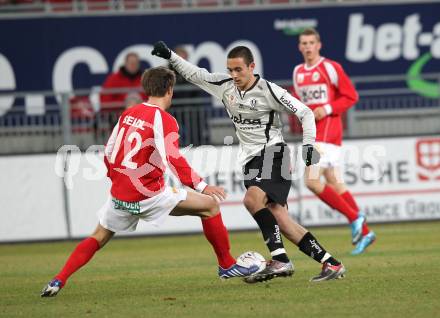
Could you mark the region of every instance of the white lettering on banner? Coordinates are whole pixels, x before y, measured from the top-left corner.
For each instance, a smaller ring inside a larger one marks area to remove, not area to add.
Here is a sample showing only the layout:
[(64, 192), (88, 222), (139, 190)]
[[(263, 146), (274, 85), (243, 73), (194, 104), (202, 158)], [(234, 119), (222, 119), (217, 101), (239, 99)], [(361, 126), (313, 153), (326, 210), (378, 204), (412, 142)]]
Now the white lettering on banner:
[[(91, 74), (108, 74), (110, 71), (106, 60), (102, 53), (93, 47), (83, 46), (69, 48), (61, 53), (54, 63), (52, 75), (52, 87), (55, 92), (70, 92), (74, 90), (73, 77), (75, 67), (80, 64), (85, 64), (88, 68)], [(189, 61), (197, 65), (202, 60), (208, 60), (211, 72), (219, 72), (224, 73), (225, 69), (226, 57), (229, 50), (238, 45), (244, 45), (250, 48), (253, 53), (256, 64), (255, 72), (263, 76), (263, 60), (258, 46), (252, 42), (247, 40), (237, 40), (232, 43), (225, 49), (217, 43), (212, 41), (204, 42), (197, 46), (194, 46), (189, 44), (185, 46), (189, 53)], [(134, 44), (123, 49), (117, 56), (113, 64), (112, 71), (117, 71), (124, 62), (126, 54), (130, 52), (134, 52), (138, 54), (141, 60), (153, 67), (166, 65), (166, 61), (153, 56), (150, 53), (154, 46), (147, 44)], [(0, 90), (14, 90), (16, 87), (15, 75), (12, 67), (6, 57), (0, 54)], [(13, 105), (15, 98), (12, 96), (0, 96), (0, 116), (7, 112)], [(90, 100), (96, 100), (96, 91), (90, 95)], [(223, 106), (220, 102), (215, 100), (214, 105), (219, 106)], [(39, 100), (44, 100), (44, 95), (38, 95)], [(60, 104), (61, 98), (58, 94), (56, 97)], [(34, 96), (34, 100), (38, 96)]]
[[(92, 74), (105, 74), (109, 72), (107, 63), (103, 55), (95, 49), (90, 47), (76, 47), (67, 50), (60, 55), (56, 61), (54, 67), (52, 79), (53, 90), (56, 92), (71, 92), (74, 88), (72, 83), (73, 81), (73, 72), (75, 67), (79, 64), (86, 64)], [(58, 102), (61, 102), (60, 96), (57, 96)]]
[[(109, 73), (108, 65), (104, 56), (97, 50), (91, 47), (74, 47), (65, 51), (59, 56), (54, 65), (52, 85), (55, 92), (69, 92), (74, 90), (73, 81), (73, 70), (79, 64), (85, 64), (89, 67), (91, 74), (105, 74)], [(240, 45), (248, 46), (252, 50), (256, 64), (255, 72), (263, 76), (263, 63), (260, 51), (254, 43), (247, 40), (239, 40), (232, 43), (224, 50), (217, 42), (203, 42), (198, 46), (186, 45), (189, 55), (189, 59), (192, 63), (197, 64), (204, 59), (208, 60), (210, 64), (210, 72), (224, 72), (227, 52), (233, 47)], [(116, 58), (113, 64), (113, 71), (117, 71), (124, 62), (126, 54), (130, 52), (134, 52), (138, 54), (141, 60), (146, 62), (152, 67), (165, 65), (166, 61), (148, 54), (154, 47), (148, 44), (135, 44), (123, 49)]]
[(402, 57), (407, 60), (414, 60), (420, 56), (420, 51), (419, 47), (429, 46), (431, 53), (434, 58), (440, 58), (440, 21), (434, 25), (432, 32), (428, 32), (422, 33), (423, 25), (421, 24), (419, 14), (413, 14), (406, 17), (402, 25), (395, 23), (385, 23), (376, 27), (370, 24), (364, 22), (364, 14), (360, 13), (356, 13), (349, 16), (347, 41), (346, 50), (346, 58), (353, 62), (365, 62), (371, 60), (373, 57), (380, 61), (384, 62), (397, 60)]
[(115, 60), (113, 64), (113, 72), (117, 72), (121, 66), (123, 66), (125, 61), (126, 55), (131, 52), (138, 54), (140, 60), (146, 62), (149, 66), (154, 67), (162, 66), (168, 64), (164, 59), (160, 60), (155, 57), (149, 53), (153, 50), (153, 46), (145, 44), (136, 44), (128, 47), (122, 50), (118, 55)]
[[(0, 54), (0, 93), (2, 89), (3, 90), (15, 90), (16, 86), (15, 76), (14, 71), (9, 61), (4, 55)], [(15, 100), (14, 96), (0, 96), (0, 116), (6, 113), (12, 106)]]

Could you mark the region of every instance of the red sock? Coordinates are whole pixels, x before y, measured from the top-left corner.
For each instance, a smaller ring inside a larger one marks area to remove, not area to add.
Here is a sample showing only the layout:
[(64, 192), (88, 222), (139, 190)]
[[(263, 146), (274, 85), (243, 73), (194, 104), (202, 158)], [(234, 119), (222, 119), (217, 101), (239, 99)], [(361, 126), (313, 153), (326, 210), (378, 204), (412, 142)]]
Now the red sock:
[(335, 209), (341, 213), (346, 216), (350, 223), (356, 219), (358, 215), (358, 210), (353, 209), (334, 189), (326, 185), (322, 193), (319, 194), (318, 197), (332, 208)]
[(202, 219), (203, 230), (206, 238), (212, 245), (217, 257), (219, 265), (223, 268), (226, 269), (236, 263), (235, 259), (231, 256), (230, 251), (230, 246), (228, 234), (227, 230), (222, 221), (221, 213), (219, 213), (212, 217)]
[(55, 277), (63, 282), (63, 287), (66, 283), (68, 278), (74, 273), (78, 270), (90, 260), (99, 248), (99, 243), (95, 238), (89, 237), (78, 244), (68, 259), (66, 263), (58, 275)]
[[(355, 200), (349, 191), (347, 191), (343, 193), (342, 192), (341, 196), (350, 206), (358, 211), (360, 210)], [(369, 233), (370, 231), (365, 221), (362, 228), (362, 234), (363, 236)]]

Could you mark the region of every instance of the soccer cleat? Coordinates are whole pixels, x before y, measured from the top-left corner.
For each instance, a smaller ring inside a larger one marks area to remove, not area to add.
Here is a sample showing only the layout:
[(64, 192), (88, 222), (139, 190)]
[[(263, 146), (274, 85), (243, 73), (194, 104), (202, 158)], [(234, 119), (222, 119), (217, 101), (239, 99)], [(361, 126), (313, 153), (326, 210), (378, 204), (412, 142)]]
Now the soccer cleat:
[(361, 240), (362, 236), (362, 227), (366, 219), (364, 214), (363, 213), (359, 213), (357, 219), (353, 221), (350, 225), (352, 234), (352, 243), (353, 245), (358, 243)]
[(51, 297), (56, 296), (63, 286), (63, 284), (61, 280), (55, 278), (49, 282), (47, 286), (43, 289), (41, 293), (41, 297)]
[(361, 240), (358, 242), (355, 248), (351, 253), (353, 255), (358, 255), (364, 252), (366, 248), (374, 242), (376, 238), (376, 236), (374, 232), (370, 231), (367, 235), (363, 236)]
[(249, 268), (241, 266), (237, 264), (233, 265), (227, 269), (223, 269), (223, 268), (219, 266), (219, 269), (218, 274), (221, 279), (227, 279), (235, 277), (243, 277), (251, 275), (255, 273), (259, 270), (259, 267), (255, 265), (250, 266)]
[(276, 277), (285, 277), (292, 276), (294, 272), (294, 267), (292, 262), (285, 263), (275, 260), (270, 260), (267, 264), (266, 268), (262, 271), (253, 275), (246, 277), (243, 279), (245, 282), (250, 284), (270, 280)]
[(318, 282), (335, 279), (343, 278), (346, 271), (345, 267), (342, 263), (338, 265), (331, 265), (330, 263), (326, 262), (322, 265), (322, 270), (320, 274), (310, 279), (311, 282)]

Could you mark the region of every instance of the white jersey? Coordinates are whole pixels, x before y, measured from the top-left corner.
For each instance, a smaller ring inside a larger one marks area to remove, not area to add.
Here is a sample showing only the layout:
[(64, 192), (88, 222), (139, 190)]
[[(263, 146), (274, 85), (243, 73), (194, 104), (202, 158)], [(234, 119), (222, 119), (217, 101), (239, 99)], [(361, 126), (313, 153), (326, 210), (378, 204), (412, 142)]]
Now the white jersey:
[(282, 122), (279, 113), (286, 111), (297, 116), (302, 123), (303, 131), (303, 144), (314, 144), (316, 135), (315, 119), (312, 111), (300, 101), (292, 96), (284, 89), (275, 84), (265, 80), (256, 75), (256, 80), (252, 87), (245, 91), (241, 91), (235, 86), (230, 74), (211, 73), (188, 62), (173, 52), (170, 61), (175, 70), (190, 82), (198, 86), (210, 94), (220, 99), (224, 105), (229, 116), (234, 124), (240, 147), (238, 157), (239, 163), (243, 166), (255, 156), (259, 154), (264, 147), (273, 145), (284, 141), (282, 134)]

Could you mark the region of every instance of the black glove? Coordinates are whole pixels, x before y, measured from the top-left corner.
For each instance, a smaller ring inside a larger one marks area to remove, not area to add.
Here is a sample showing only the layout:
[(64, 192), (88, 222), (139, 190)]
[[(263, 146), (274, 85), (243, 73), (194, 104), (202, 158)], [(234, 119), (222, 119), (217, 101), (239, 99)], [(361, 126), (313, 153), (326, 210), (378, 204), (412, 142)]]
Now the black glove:
[(170, 59), (171, 55), (171, 51), (163, 41), (159, 41), (154, 44), (154, 47), (151, 53), (153, 55), (166, 59)]
[(306, 166), (308, 166), (313, 165), (318, 163), (320, 159), (320, 154), (314, 146), (310, 144), (307, 144), (302, 146), (302, 156)]

